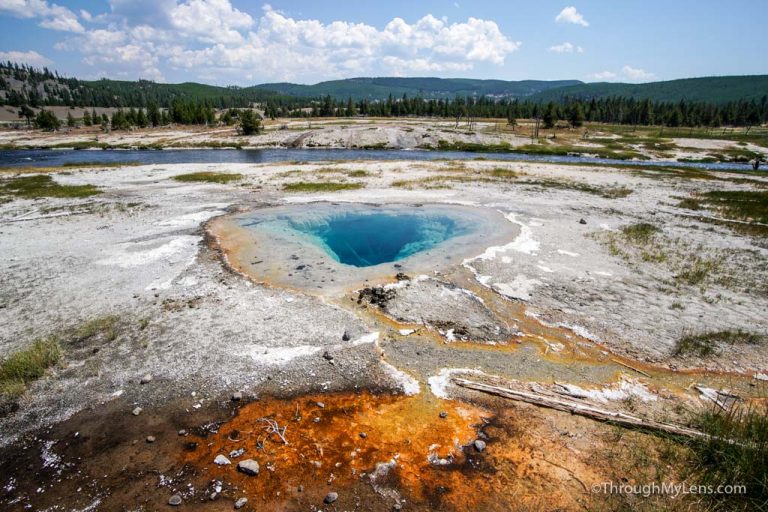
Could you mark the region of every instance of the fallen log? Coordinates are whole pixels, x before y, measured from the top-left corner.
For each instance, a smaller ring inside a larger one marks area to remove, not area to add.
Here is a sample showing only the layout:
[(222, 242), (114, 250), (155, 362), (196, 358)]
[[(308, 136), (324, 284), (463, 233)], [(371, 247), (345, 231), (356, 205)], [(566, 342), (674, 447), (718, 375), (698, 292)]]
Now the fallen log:
[(643, 429), (696, 438), (711, 439), (709, 435), (703, 432), (683, 426), (659, 422), (630, 415), (624, 413), (606, 410), (590, 405), (569, 400), (546, 396), (536, 393), (532, 393), (494, 386), (459, 378), (451, 379), (457, 386), (509, 399), (578, 415), (605, 422), (627, 427)]

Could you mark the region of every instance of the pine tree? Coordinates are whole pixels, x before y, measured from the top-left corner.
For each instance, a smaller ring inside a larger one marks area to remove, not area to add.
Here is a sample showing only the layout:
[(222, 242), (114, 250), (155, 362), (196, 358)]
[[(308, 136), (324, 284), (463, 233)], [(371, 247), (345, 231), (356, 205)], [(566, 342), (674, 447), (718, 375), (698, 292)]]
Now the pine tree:
[(75, 127), (76, 126), (76, 122), (74, 118), (71, 113), (72, 112), (68, 112), (67, 115), (67, 126), (71, 128)]
[(92, 126), (92, 118), (90, 112), (86, 109), (83, 114), (83, 122), (84, 126)]

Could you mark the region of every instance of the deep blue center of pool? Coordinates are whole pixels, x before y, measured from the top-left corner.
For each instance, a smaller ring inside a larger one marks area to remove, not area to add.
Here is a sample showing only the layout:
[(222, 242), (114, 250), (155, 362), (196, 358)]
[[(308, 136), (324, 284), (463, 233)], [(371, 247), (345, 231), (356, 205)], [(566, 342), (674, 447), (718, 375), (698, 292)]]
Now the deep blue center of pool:
[(310, 236), (314, 243), (318, 244), (333, 258), (341, 263), (358, 267), (366, 267), (401, 260), (416, 253), (430, 249), (450, 238), (463, 234), (465, 228), (460, 227), (454, 219), (443, 215), (425, 215), (391, 212), (360, 213), (352, 212), (331, 216), (322, 222), (300, 223), (291, 223), (294, 229)]

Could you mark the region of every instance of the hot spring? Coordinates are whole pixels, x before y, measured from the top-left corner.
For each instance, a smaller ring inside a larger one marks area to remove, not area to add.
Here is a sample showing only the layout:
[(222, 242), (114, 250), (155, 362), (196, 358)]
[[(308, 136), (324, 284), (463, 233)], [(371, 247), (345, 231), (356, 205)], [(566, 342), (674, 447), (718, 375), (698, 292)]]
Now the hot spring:
[(394, 270), (415, 273), (429, 273), (460, 264), (464, 258), (480, 255), (488, 246), (507, 243), (517, 235), (517, 227), (496, 210), (453, 205), (385, 205), (311, 203), (261, 209), (219, 220), (212, 225), (211, 229), (232, 266), (258, 279), (286, 286), (317, 289), (333, 289), (378, 279), (391, 278)]

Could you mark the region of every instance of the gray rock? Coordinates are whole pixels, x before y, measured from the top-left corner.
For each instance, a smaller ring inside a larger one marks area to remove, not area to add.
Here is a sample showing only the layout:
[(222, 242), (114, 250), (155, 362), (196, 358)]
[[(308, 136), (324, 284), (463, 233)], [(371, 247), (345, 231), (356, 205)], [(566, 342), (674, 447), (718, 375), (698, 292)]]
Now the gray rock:
[(243, 448), (237, 448), (239, 449), (232, 450), (228, 455), (232, 458), (237, 458), (241, 456), (245, 453), (245, 449)]
[(241, 497), (235, 502), (234, 507), (235, 509), (239, 509), (243, 507), (248, 501), (249, 500), (245, 497)]
[(137, 416), (141, 414), (143, 410), (141, 407), (137, 407), (132, 410), (132, 414), (135, 416)]
[(351, 337), (347, 331), (345, 330), (342, 336), (342, 340), (344, 341), (348, 341), (352, 338)]
[(183, 500), (182, 499), (180, 495), (176, 494), (170, 497), (168, 501), (168, 504), (172, 506), (177, 506), (181, 505)]
[(324, 503), (326, 504), (330, 504), (335, 502), (338, 498), (338, 494), (335, 492), (329, 492), (324, 499)]
[(151, 435), (150, 435), (146, 437), (146, 442), (149, 443), (153, 443), (156, 441), (156, 437)]
[(231, 399), (233, 401), (238, 401), (242, 400), (243, 395), (242, 392), (238, 392), (240, 391), (233, 393)]
[(473, 444), (475, 449), (479, 452), (483, 452), (486, 447), (486, 442), (482, 440), (478, 439), (476, 440), (475, 440)]
[(231, 461), (225, 456), (221, 454), (220, 454), (216, 456), (214, 460), (214, 464), (222, 466), (223, 465), (227, 465), (231, 464)]
[(178, 431), (178, 435), (181, 436), (185, 436), (187, 435), (187, 431), (184, 429), (182, 429)]
[(326, 350), (323, 354), (323, 358), (329, 361), (333, 361), (334, 357), (327, 351)]
[(153, 379), (152, 375), (148, 374), (139, 379), (141, 384), (146, 384), (150, 383)]
[(325, 408), (325, 404), (322, 402), (318, 402), (316, 403), (317, 407), (321, 408)]
[(443, 411), (439, 413), (439, 417), (445, 419), (443, 418), (447, 418), (448, 414), (447, 412)]
[(364, 439), (367, 438), (367, 433), (365, 432), (360, 432), (359, 434), (360, 438)]
[(252, 459), (249, 459), (238, 462), (237, 467), (238, 471), (250, 476), (254, 476), (258, 475), (260, 470), (258, 462)]
[(579, 221), (579, 223), (583, 225), (587, 224), (586, 219), (585, 221), (582, 217)]

